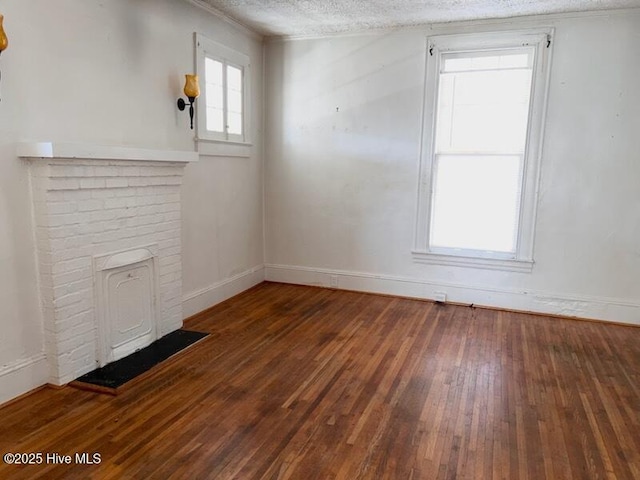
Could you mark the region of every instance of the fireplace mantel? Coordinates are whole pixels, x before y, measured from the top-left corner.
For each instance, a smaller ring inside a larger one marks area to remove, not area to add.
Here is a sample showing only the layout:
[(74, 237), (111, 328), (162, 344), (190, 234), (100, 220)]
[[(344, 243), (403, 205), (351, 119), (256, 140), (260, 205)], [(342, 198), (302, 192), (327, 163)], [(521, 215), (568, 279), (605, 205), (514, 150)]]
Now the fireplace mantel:
[(44, 159), (72, 159), (95, 160), (134, 161), (169, 162), (187, 163), (197, 161), (199, 156), (197, 152), (189, 151), (182, 151), (147, 149), (122, 146), (109, 146), (89, 144), (60, 143), (55, 142), (30, 142), (17, 144), (17, 156), (21, 158)]
[[(199, 158), (197, 152), (141, 149), (133, 147), (42, 142), (19, 144), (17, 152), (29, 169), (45, 342), (45, 351), (49, 367), (49, 384), (62, 385), (182, 326), (181, 189), (185, 166)], [(137, 327), (140, 314), (144, 320), (143, 327)]]

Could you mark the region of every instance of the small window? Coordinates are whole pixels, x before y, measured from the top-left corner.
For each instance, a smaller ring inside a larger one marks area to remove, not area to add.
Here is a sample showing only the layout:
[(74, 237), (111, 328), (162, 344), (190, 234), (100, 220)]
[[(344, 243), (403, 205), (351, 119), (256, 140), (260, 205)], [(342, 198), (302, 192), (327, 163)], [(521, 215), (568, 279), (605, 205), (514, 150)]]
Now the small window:
[(417, 260), (432, 263), (478, 266), (516, 270), (530, 270), (532, 263), (535, 197), (546, 90), (546, 77), (550, 32), (520, 34), (508, 33), (437, 37), (429, 39), (428, 45), (423, 152), (421, 156), (421, 175), (414, 255)]
[(198, 110), (198, 140), (240, 143), (249, 143), (248, 127), (249, 123), (248, 87), (250, 70), (249, 57), (210, 40), (200, 35), (196, 35), (196, 46), (198, 62), (198, 71), (203, 79), (205, 87), (199, 102), (200, 106)]

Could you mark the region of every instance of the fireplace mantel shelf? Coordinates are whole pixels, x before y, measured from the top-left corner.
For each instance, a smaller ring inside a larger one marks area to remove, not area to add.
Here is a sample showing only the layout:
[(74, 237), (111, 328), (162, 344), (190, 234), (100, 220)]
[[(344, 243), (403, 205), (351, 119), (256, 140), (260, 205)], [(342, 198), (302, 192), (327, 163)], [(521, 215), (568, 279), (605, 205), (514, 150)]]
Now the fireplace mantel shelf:
[(19, 144), (17, 154), (28, 171), (41, 293), (49, 383), (63, 385), (86, 373), (143, 347), (182, 326), (182, 260), (181, 239), (182, 185), (186, 166), (199, 158), (196, 152), (157, 150), (119, 146), (42, 142)]
[(127, 161), (141, 161), (187, 163), (197, 161), (199, 156), (197, 152), (147, 149), (122, 146), (106, 146), (102, 145), (46, 142), (31, 142), (27, 143), (18, 143), (17, 148), (17, 156), (21, 158), (46, 159), (122, 160)]

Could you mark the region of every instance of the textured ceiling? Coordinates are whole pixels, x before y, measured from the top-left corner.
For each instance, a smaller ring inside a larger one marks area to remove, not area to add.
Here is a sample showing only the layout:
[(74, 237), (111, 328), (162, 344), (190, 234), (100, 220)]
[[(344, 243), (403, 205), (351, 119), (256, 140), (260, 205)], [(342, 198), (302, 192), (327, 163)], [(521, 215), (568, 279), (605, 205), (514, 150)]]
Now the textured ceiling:
[(640, 0), (196, 0), (200, 3), (208, 5), (263, 35), (303, 35), (324, 34), (369, 29), (477, 19), (499, 18), (528, 15), (634, 7), (640, 7)]

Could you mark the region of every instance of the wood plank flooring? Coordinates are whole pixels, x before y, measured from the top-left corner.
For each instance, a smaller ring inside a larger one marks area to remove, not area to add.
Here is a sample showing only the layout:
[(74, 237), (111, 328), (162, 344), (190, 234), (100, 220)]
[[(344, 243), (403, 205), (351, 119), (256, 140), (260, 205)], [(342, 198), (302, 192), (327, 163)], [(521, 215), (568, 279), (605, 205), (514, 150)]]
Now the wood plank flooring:
[(0, 462), (0, 479), (349, 479), (640, 479), (640, 328), (512, 313), (310, 287), (263, 283), (189, 322), (186, 327), (212, 334), (170, 365), (116, 397), (71, 389), (45, 389), (0, 409), (0, 452), (100, 453), (101, 464), (9, 466)]

